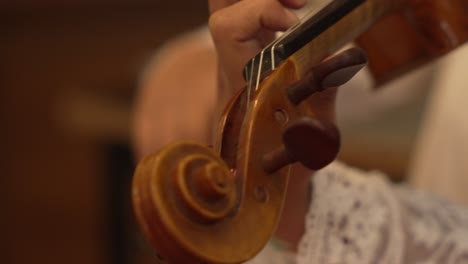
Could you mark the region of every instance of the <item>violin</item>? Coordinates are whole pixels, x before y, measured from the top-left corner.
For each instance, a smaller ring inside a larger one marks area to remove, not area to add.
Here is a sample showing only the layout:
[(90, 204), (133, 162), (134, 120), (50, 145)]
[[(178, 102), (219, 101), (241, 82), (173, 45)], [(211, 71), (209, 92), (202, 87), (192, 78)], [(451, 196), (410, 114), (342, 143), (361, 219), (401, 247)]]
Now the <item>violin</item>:
[[(320, 169), (334, 160), (340, 148), (339, 132), (335, 125), (324, 121), (315, 105), (320, 104), (320, 93), (325, 89), (346, 83), (367, 61), (376, 84), (380, 86), (464, 44), (468, 37), (468, 0), (335, 0), (316, 13), (305, 18), (264, 49), (249, 62), (243, 71), (247, 86), (228, 103), (217, 130), (217, 140), (212, 148), (189, 142), (175, 142), (142, 160), (135, 171), (132, 196), (135, 213), (144, 233), (161, 257), (169, 263), (212, 263), (231, 264), (244, 262), (254, 257), (270, 239), (280, 217), (291, 167), (294, 162), (299, 162), (313, 170)], [(344, 53), (349, 59), (343, 61), (340, 57), (323, 60), (353, 41), (367, 53), (367, 57), (358, 49), (350, 49)]]

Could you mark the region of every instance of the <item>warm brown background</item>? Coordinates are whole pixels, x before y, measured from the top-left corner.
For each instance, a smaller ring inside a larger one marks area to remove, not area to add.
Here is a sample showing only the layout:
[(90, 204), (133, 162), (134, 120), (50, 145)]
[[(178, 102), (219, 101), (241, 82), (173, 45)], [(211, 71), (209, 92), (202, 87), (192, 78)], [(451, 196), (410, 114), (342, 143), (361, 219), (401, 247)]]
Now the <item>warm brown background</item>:
[[(37, 0), (21, 1), (4, 1), (0, 2), (0, 88), (1, 191), (0, 235), (0, 263), (80, 263), (146, 263), (149, 255), (134, 229), (125, 227), (131, 220), (127, 208), (127, 184), (130, 176), (128, 142), (129, 112), (138, 72), (151, 53), (166, 39), (206, 21), (207, 11), (205, 0), (162, 1), (158, 0), (44, 1)], [(114, 172), (122, 167), (123, 171)]]

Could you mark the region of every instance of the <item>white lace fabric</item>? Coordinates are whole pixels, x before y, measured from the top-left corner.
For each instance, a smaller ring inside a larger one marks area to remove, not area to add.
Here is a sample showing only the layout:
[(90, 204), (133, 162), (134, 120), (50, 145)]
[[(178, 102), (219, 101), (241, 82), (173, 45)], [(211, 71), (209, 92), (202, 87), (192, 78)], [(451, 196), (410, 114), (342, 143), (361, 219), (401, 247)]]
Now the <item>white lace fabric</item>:
[(247, 263), (254, 264), (312, 264), (316, 263), (325, 264), (361, 264), (374, 263), (393, 264), (406, 263), (417, 264), (428, 263), (455, 264), (468, 263), (468, 209), (457, 206), (439, 198), (406, 187), (396, 186), (388, 182), (380, 172), (363, 172), (338, 163), (334, 163), (312, 176), (313, 193), (309, 211), (306, 217), (306, 230), (300, 242), (297, 254), (282, 250), (269, 244), (258, 256)]

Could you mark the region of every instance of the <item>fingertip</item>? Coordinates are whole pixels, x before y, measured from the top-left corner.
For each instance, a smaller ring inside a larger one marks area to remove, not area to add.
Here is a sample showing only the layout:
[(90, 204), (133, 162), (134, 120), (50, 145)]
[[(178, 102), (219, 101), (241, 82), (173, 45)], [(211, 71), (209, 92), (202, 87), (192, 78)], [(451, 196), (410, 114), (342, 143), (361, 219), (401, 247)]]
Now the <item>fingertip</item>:
[(284, 31), (293, 26), (299, 21), (298, 17), (292, 10), (285, 8), (277, 2), (279, 4), (272, 6), (268, 6), (269, 11), (263, 13), (260, 17), (260, 22), (262, 27), (269, 30), (274, 31)]
[(298, 16), (293, 11), (286, 9), (285, 12), (286, 13), (285, 20), (286, 20), (285, 23), (287, 26), (287, 28), (291, 27), (296, 24), (299, 20)]

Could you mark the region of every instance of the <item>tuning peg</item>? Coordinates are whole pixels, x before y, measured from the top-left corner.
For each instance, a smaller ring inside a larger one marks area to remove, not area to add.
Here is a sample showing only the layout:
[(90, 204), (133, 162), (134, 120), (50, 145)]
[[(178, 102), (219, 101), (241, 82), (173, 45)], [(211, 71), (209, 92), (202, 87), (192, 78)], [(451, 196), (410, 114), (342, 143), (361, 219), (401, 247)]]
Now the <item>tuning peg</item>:
[(334, 56), (329, 59), (324, 61), (312, 68), (306, 76), (294, 84), (287, 88), (287, 95), (289, 99), (293, 104), (297, 105), (315, 92), (319, 92), (331, 87), (336, 87), (342, 85), (348, 81), (367, 64), (367, 57), (364, 51), (359, 48), (351, 48)]
[(263, 156), (263, 167), (266, 172), (270, 174), (275, 172), (285, 166), (298, 161), (308, 168), (315, 170), (322, 168), (330, 163), (335, 159), (340, 147), (340, 141), (339, 132), (335, 125), (329, 122), (323, 121), (309, 117), (303, 117), (290, 123), (285, 129), (282, 135), (284, 145)]

